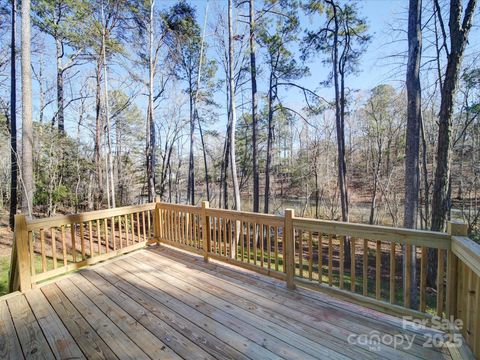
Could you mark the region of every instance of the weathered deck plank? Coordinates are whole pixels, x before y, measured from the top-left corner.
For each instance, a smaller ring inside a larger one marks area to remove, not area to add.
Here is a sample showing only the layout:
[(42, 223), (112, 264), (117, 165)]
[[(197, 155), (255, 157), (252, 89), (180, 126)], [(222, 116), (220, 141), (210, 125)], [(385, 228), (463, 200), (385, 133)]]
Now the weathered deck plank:
[[(37, 289), (0, 301), (0, 359), (44, 358), (107, 359), (176, 359), (180, 358), (197, 359), (283, 359), (410, 359), (451, 358), (449, 349), (428, 349), (421, 346), (429, 330), (404, 329), (398, 319), (360, 308), (312, 291), (301, 289), (292, 291), (276, 280), (241, 269), (215, 263), (204, 263), (203, 258), (163, 247), (151, 247), (87, 269), (44, 285)], [(347, 338), (352, 334), (367, 334), (373, 331), (383, 334), (416, 336), (410, 349), (383, 345), (375, 348), (360, 344), (349, 344)]]
[(6, 301), (0, 301), (0, 359), (24, 359), (22, 351), (8, 308)]

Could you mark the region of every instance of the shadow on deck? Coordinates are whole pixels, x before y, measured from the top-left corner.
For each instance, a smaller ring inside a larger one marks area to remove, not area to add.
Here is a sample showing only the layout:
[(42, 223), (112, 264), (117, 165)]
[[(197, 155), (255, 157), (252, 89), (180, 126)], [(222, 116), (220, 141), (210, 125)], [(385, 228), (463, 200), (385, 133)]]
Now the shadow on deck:
[[(321, 293), (300, 288), (294, 291), (286, 289), (284, 282), (240, 268), (215, 262), (205, 263), (201, 257), (163, 246), (151, 246), (49, 282), (25, 293), (11, 296), (4, 300), (0, 299), (0, 358), (115, 359), (161, 359), (174, 358), (197, 359), (278, 359), (328, 359), (428, 359), (451, 358), (457, 356), (446, 347), (430, 348), (423, 346), (430, 337), (443, 335), (430, 329), (415, 329), (409, 324), (403, 324), (401, 319), (342, 301)], [(387, 343), (389, 339), (396, 339), (397, 345)], [(384, 339), (383, 343), (374, 342), (379, 337)]]

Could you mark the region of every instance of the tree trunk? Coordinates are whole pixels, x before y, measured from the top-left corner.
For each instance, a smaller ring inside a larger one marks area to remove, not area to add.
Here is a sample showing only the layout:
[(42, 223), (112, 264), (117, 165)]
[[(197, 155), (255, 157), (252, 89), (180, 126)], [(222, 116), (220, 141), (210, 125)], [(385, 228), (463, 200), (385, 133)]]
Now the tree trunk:
[[(404, 217), (404, 227), (409, 228), (417, 228), (419, 195), (419, 151), (421, 116), (421, 97), (420, 73), (422, 45), (421, 18), (422, 3), (421, 0), (410, 0), (409, 5), (408, 36), (408, 42), (409, 50), (406, 79), (407, 93), (407, 122), (405, 156), (405, 194)], [(415, 247), (412, 245), (410, 269), (406, 269), (404, 264), (404, 280), (407, 270), (411, 273), (411, 284), (404, 284), (404, 289), (410, 288), (411, 307), (416, 307), (416, 260)], [(403, 253), (404, 259), (407, 255), (406, 246), (405, 244)]]
[(22, 201), (22, 211), (30, 217), (32, 217), (33, 207), (34, 186), (33, 169), (33, 134), (32, 111), (32, 98), (31, 75), (31, 36), (30, 13), (30, 0), (24, 0), (21, 4), (22, 20), (21, 55), (22, 85), (22, 175), (24, 194)]
[(64, 122), (64, 89), (63, 66), (62, 62), (63, 54), (63, 45), (59, 39), (56, 39), (55, 42), (56, 46), (57, 72), (57, 116), (56, 115), (58, 130), (62, 135), (65, 131)]
[(476, 0), (469, 0), (462, 23), (462, 1), (458, 0), (451, 0), (450, 5), (450, 19), (449, 23), (451, 48), (448, 57), (447, 64), (441, 96), (441, 100), (439, 116), (439, 128), (437, 142), (437, 160), (434, 181), (432, 201), (432, 218), (431, 229), (435, 231), (442, 231), (445, 227), (448, 210), (450, 174), (452, 117), (454, 101), (458, 86), (458, 80), (465, 48), (468, 41), (468, 35), (472, 24), (472, 20), (476, 5)]
[(95, 125), (95, 133), (94, 156), (95, 165), (97, 181), (96, 185), (97, 189), (95, 197), (95, 200), (97, 208), (100, 208), (103, 198), (103, 191), (104, 187), (103, 180), (103, 172), (101, 160), (102, 154), (102, 146), (101, 142), (103, 131), (103, 124), (101, 116), (101, 77), (102, 61), (100, 56), (97, 60), (96, 75), (96, 104), (95, 108), (96, 112)]
[(148, 201), (151, 202), (154, 200), (156, 194), (155, 163), (155, 151), (156, 137), (154, 117), (154, 79), (155, 69), (153, 45), (154, 37), (154, 7), (155, 1), (152, 0), (150, 4), (149, 35), (149, 75), (148, 104), (146, 134), (146, 140), (147, 144), (146, 153)]
[(195, 185), (194, 162), (194, 136), (195, 124), (193, 104), (193, 96), (192, 81), (190, 80), (189, 92), (190, 100), (190, 138), (189, 161), (188, 179), (188, 183), (187, 192), (188, 190), (187, 199), (187, 203), (194, 205), (195, 203)]
[(235, 99), (234, 76), (234, 64), (233, 31), (232, 8), (232, 0), (228, 0), (228, 15), (229, 37), (229, 86), (230, 114), (231, 118), (230, 131), (230, 151), (233, 189), (234, 191), (235, 209), (239, 212), (241, 209), (240, 191), (237, 174), (236, 159), (235, 133), (236, 131), (236, 104)]
[(10, 192), (10, 206), (9, 223), (12, 230), (14, 229), (14, 218), (17, 211), (17, 191), (18, 183), (17, 179), (18, 175), (17, 148), (17, 135), (16, 112), (16, 26), (17, 4), (17, 0), (12, 0), (11, 17), (11, 64), (10, 73), (11, 78), (10, 101), (10, 137), (11, 169)]
[[(107, 178), (109, 193), (110, 204), (109, 204), (112, 208), (116, 208), (115, 181), (114, 183), (112, 146), (111, 139), (111, 129), (109, 109), (108, 79), (108, 70), (106, 48), (106, 30), (104, 25), (103, 30), (103, 37), (102, 41), (103, 51), (103, 59), (104, 81), (104, 92), (105, 102), (104, 106), (107, 135)], [(102, 8), (102, 20), (103, 18), (103, 6)]]
[(253, 212), (259, 212), (259, 202), (260, 198), (259, 191), (259, 179), (257, 135), (258, 131), (257, 116), (257, 96), (256, 65), (255, 42), (255, 33), (254, 0), (249, 0), (249, 23), (250, 35), (249, 39), (250, 49), (250, 63), (251, 81), (252, 103), (252, 150), (253, 172)]
[(268, 106), (268, 127), (266, 156), (265, 177), (264, 202), (264, 213), (269, 213), (270, 182), (270, 172), (272, 160), (272, 154), (273, 132), (273, 75), (271, 73), (269, 83)]

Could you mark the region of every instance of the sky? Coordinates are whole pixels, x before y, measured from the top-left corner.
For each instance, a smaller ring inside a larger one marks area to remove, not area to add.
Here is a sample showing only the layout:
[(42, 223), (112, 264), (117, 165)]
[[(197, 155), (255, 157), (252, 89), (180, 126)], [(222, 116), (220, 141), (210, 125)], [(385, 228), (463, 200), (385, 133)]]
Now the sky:
[[(406, 31), (406, 24), (408, 0), (359, 0), (358, 3), (361, 15), (366, 18), (372, 39), (365, 54), (362, 55), (358, 73), (347, 77), (347, 86), (355, 90), (367, 91), (379, 84), (385, 83), (390, 84), (397, 88), (402, 88), (404, 79), (405, 59), (391, 58), (392, 54), (405, 54), (407, 49), (406, 34), (399, 31), (393, 31), (394, 28)], [(326, 79), (330, 69), (322, 63), (322, 55), (317, 57), (309, 60), (308, 64), (311, 70), (311, 75), (301, 81), (302, 85), (315, 91), (322, 96), (332, 99), (333, 95), (333, 89), (321, 87), (320, 83)], [(207, 1), (209, 2), (209, 24), (214, 20), (214, 10), (227, 6), (226, 0), (189, 0), (196, 7), (199, 25), (203, 26), (205, 8)], [(469, 57), (476, 56), (480, 51), (480, 34), (477, 20), (470, 34), (470, 43), (468, 47)], [(304, 106), (302, 93), (292, 90), (287, 90), (283, 96), (285, 102), (289, 106), (299, 110)], [(54, 50), (52, 44), (48, 45), (52, 51), (46, 51), (45, 59), (50, 82), (54, 81)], [(121, 78), (127, 76), (126, 72), (112, 66), (112, 88), (121, 83)], [(302, 13), (301, 24), (305, 27), (313, 28), (322, 25), (318, 23), (319, 17), (308, 17)], [(220, 110), (220, 119), (215, 126), (219, 130), (224, 130), (225, 116), (226, 111)], [(162, 0), (156, 2), (160, 8), (167, 8), (173, 5), (177, 0)], [(136, 102), (141, 109), (145, 111), (146, 100), (145, 96), (139, 96)], [(216, 96), (216, 101), (224, 107), (225, 99), (223, 94), (219, 93)], [(265, 79), (259, 79), (259, 91), (263, 93), (266, 89)], [(67, 130), (76, 128), (73, 118), (71, 124), (67, 124)], [(35, 92), (39, 90), (34, 80), (34, 100), (36, 99)], [(256, 0), (256, 5), (259, 9), (264, 1)], [(211, 49), (206, 56), (216, 56)], [(430, 6), (431, 1), (424, 1), (425, 6)], [(224, 76), (220, 68), (217, 76)], [(54, 110), (54, 103), (46, 115)], [(261, 51), (257, 62), (261, 64)], [(243, 6), (242, 13), (246, 12), (247, 6)], [(424, 49), (429, 45), (424, 40)], [(52, 41), (47, 35), (47, 42)], [(428, 49), (424, 55), (428, 56)], [(298, 50), (295, 56), (299, 56)]]

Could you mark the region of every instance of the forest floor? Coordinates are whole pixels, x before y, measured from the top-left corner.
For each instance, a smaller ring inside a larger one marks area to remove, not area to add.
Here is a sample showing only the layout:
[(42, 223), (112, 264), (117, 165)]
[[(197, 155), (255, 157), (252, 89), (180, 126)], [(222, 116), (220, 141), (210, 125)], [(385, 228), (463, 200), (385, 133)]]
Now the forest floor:
[(8, 216), (0, 212), (0, 297), (8, 292), (8, 275), (10, 264), (11, 249), (13, 237), (12, 238), (13, 234), (10, 230), (8, 224)]

